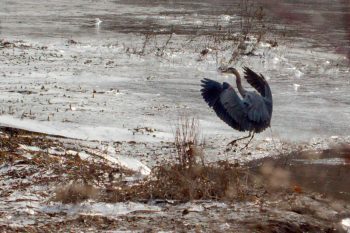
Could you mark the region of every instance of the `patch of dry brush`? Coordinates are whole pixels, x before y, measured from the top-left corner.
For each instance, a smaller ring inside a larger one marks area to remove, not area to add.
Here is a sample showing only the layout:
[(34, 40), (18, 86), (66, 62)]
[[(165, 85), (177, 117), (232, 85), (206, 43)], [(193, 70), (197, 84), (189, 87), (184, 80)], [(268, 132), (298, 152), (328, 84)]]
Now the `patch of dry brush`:
[(225, 200), (229, 201), (243, 199), (253, 194), (252, 189), (253, 184), (250, 179), (247, 170), (237, 165), (226, 162), (210, 165), (194, 165), (190, 167), (183, 167), (178, 164), (157, 166), (152, 170), (151, 177), (141, 183), (131, 186), (125, 186), (120, 188), (109, 194), (108, 201), (124, 201), (131, 200), (138, 201), (154, 199), (169, 199), (184, 202), (192, 200)]
[(181, 117), (175, 133), (176, 160), (177, 162), (173, 164), (164, 164), (154, 167), (149, 177), (141, 183), (131, 186), (125, 185), (117, 188), (112, 192), (108, 194), (107, 200), (112, 201), (140, 200), (159, 199), (171, 199), (185, 202), (191, 200), (211, 199), (212, 200), (232, 200), (241, 199), (247, 196), (250, 192), (252, 183), (246, 169), (241, 167), (237, 164), (232, 164), (228, 162), (222, 162), (214, 164), (205, 164), (202, 147), (199, 143), (199, 125), (197, 119), (191, 118)]
[(82, 202), (89, 199), (95, 199), (98, 197), (99, 191), (92, 185), (81, 183), (74, 183), (67, 185), (58, 187), (55, 191), (55, 197), (51, 200), (54, 201), (58, 201), (66, 204), (69, 203), (77, 203)]

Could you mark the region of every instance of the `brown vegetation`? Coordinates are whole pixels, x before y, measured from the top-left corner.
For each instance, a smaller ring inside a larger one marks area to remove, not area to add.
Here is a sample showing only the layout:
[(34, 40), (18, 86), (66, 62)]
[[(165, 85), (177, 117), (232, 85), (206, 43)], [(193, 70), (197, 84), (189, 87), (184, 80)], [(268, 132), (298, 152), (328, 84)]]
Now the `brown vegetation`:
[[(37, 204), (47, 200), (65, 203), (77, 203), (89, 200), (110, 202), (125, 201), (134, 201), (164, 203), (165, 207), (161, 211), (149, 212), (137, 211), (118, 218), (111, 218), (104, 216), (79, 215), (68, 218), (62, 213), (45, 214), (40, 212), (30, 217), (38, 219), (39, 224), (23, 226), (1, 225), (7, 232), (27, 231), (32, 232), (64, 232), (68, 229), (112, 230), (122, 226), (126, 229), (171, 229), (175, 231), (192, 231), (200, 229), (208, 232), (219, 227), (229, 227), (236, 232), (343, 232), (337, 224), (343, 216), (348, 216), (347, 205), (317, 194), (310, 194), (303, 183), (295, 183), (293, 171), (282, 166), (286, 164), (287, 159), (260, 161), (244, 166), (224, 161), (209, 165), (202, 160), (192, 159), (196, 157), (203, 158), (203, 150), (197, 150), (198, 155), (191, 151), (191, 147), (202, 148), (198, 141), (198, 122), (185, 118), (178, 126), (176, 133), (176, 163), (164, 163), (153, 168), (151, 175), (144, 179), (128, 182), (122, 179), (123, 176), (132, 176), (131, 172), (110, 164), (98, 155), (89, 154), (94, 158), (82, 160), (79, 156), (68, 153), (54, 154), (44, 148), (65, 148), (61, 142), (43, 135), (9, 128), (2, 129), (0, 161), (2, 168), (11, 167), (7, 172), (1, 174), (1, 179), (12, 179), (20, 182), (9, 183), (4, 191), (0, 193), (0, 197), (6, 200), (14, 192), (32, 193), (39, 186), (47, 187), (47, 191)], [(347, 162), (349, 151), (348, 144), (329, 152), (329, 156), (337, 152)], [(215, 202), (207, 202), (210, 200), (225, 201), (224, 207), (215, 206)], [(23, 145), (38, 147), (42, 150), (31, 150)], [(193, 201), (192, 204), (177, 205), (175, 203)], [(201, 209), (191, 208), (192, 205), (202, 206)], [(119, 178), (114, 177), (118, 174)]]
[[(12, 168), (11, 172), (4, 174), (7, 179), (14, 179), (19, 178), (23, 180), (27, 179), (31, 182), (21, 182), (15, 187), (24, 189), (31, 185), (49, 185), (54, 187), (54, 196), (53, 200), (61, 201), (65, 203), (82, 201), (91, 198), (97, 198), (97, 190), (109, 186), (113, 180), (113, 176), (117, 174), (132, 175), (133, 172), (110, 163), (95, 155), (90, 159), (82, 160), (78, 154), (71, 153), (67, 153), (68, 148), (62, 142), (57, 139), (49, 139), (46, 135), (8, 127), (1, 127), (2, 133), (0, 137), (0, 165)], [(27, 147), (35, 147), (36, 149), (32, 150)], [(72, 182), (72, 185), (62, 185)], [(25, 165), (26, 169), (19, 169)], [(8, 190), (10, 193), (16, 190)], [(20, 168), (16, 170), (17, 165)]]
[(165, 199), (176, 200), (182, 202), (193, 200), (224, 200), (229, 201), (238, 200), (247, 197), (248, 194), (252, 194), (252, 184), (249, 179), (247, 171), (239, 166), (225, 162), (214, 165), (201, 165), (197, 164), (190, 167), (183, 167), (179, 164), (157, 166), (152, 170), (151, 177), (145, 181), (132, 186), (123, 186), (108, 195), (107, 201), (125, 201), (129, 200), (138, 201), (143, 201), (153, 199)]
[(180, 117), (177, 128), (175, 133), (176, 163), (167, 163), (159, 165), (153, 168), (150, 176), (142, 182), (132, 186), (124, 185), (117, 188), (112, 192), (107, 193), (107, 201), (115, 201), (161, 199), (170, 199), (185, 202), (191, 200), (226, 200), (230, 201), (244, 198), (251, 193), (253, 184), (249, 177), (247, 170), (237, 164), (232, 164), (228, 162), (221, 162), (214, 164), (205, 164), (204, 159), (202, 144), (199, 143), (199, 122), (194, 118)]
[(51, 200), (56, 201), (58, 201), (66, 204), (67, 203), (77, 203), (82, 202), (89, 199), (96, 199), (98, 196), (98, 190), (93, 186), (88, 184), (80, 183), (73, 183), (68, 185), (59, 187), (55, 190), (55, 197)]
[(199, 123), (197, 119), (193, 118), (191, 119), (187, 117), (181, 117), (178, 121), (178, 125), (176, 129), (175, 136), (176, 159), (182, 168), (188, 168), (197, 163), (198, 158), (202, 160), (202, 164), (204, 164), (202, 145), (199, 144)]

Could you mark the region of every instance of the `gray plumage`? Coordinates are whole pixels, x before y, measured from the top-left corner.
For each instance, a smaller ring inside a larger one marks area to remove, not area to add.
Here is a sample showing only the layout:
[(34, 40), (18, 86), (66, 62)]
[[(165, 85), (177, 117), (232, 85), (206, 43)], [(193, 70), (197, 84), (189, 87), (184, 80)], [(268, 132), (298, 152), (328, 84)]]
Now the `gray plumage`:
[(225, 73), (233, 73), (236, 77), (237, 88), (241, 98), (237, 93), (235, 89), (229, 84), (225, 82), (222, 84), (216, 81), (209, 79), (205, 79), (201, 80), (202, 84), (201, 94), (210, 107), (212, 107), (218, 117), (234, 129), (241, 131), (247, 131), (255, 133), (261, 132), (270, 126), (271, 117), (272, 117), (273, 104), (271, 91), (269, 86), (263, 75), (259, 75), (247, 67), (244, 67), (244, 77), (250, 85), (256, 89), (256, 91), (247, 91), (242, 87), (240, 75), (235, 68), (230, 67), (221, 71)]

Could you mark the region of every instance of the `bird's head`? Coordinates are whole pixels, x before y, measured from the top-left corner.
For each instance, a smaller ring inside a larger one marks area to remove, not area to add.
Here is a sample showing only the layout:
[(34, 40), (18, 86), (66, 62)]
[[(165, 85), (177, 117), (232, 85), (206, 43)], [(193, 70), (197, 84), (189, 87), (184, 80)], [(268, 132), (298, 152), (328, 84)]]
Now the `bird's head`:
[(232, 67), (220, 67), (219, 66), (218, 71), (225, 74), (233, 74), (237, 75), (238, 74), (238, 70), (237, 72), (236, 68)]

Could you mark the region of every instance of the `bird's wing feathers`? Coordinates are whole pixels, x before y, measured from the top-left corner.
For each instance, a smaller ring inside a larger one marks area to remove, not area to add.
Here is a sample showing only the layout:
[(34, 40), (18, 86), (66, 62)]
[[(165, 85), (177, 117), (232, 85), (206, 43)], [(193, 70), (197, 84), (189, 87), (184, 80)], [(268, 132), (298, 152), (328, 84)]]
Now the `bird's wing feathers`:
[(267, 107), (264, 102), (264, 98), (256, 93), (252, 92), (248, 92), (243, 100), (247, 113), (248, 119), (256, 123), (265, 123), (270, 121), (270, 115)]
[(216, 114), (220, 119), (233, 128), (240, 131), (245, 131), (245, 129), (233, 118), (231, 116), (227, 111), (223, 105), (222, 105), (221, 101), (217, 101), (213, 106), (213, 108)]
[(228, 85), (228, 87), (222, 91), (221, 95), (220, 96), (220, 101), (222, 105), (223, 105), (227, 112), (235, 121), (239, 123), (246, 117), (246, 113), (243, 102), (232, 87)]
[(249, 68), (248, 67), (244, 67), (244, 70), (245, 78), (251, 86), (253, 86), (262, 96), (267, 98), (271, 95), (271, 91), (269, 86), (267, 82), (262, 74), (259, 75), (257, 74)]
[(269, 122), (270, 118), (270, 113), (269, 115), (268, 109), (264, 102), (264, 98), (256, 93), (254, 92), (247, 92), (243, 100), (239, 97), (234, 89), (230, 86), (226, 89), (224, 89), (220, 96), (220, 101), (229, 115), (244, 129), (249, 130), (251, 126), (250, 124), (253, 122), (257, 124)]
[(218, 82), (210, 79), (204, 78), (206, 79), (201, 80), (202, 85), (201, 83), (202, 90), (201, 88), (201, 93), (204, 99), (210, 107), (214, 107), (213, 106), (217, 101), (218, 100), (223, 89), (222, 84), (221, 84)]
[[(245, 131), (244, 127), (235, 119), (240, 119), (234, 114), (241, 112), (241, 108), (238, 106), (234, 107), (233, 105), (228, 102), (232, 101), (230, 99), (230, 90), (236, 94), (232, 88), (226, 83), (223, 85), (213, 80), (207, 79), (202, 79), (202, 87), (201, 92), (204, 99), (208, 104), (209, 106), (213, 108), (217, 116), (226, 123), (233, 128), (240, 131)], [(238, 96), (237, 97), (238, 101), (242, 102)], [(239, 104), (242, 105), (242, 103)]]
[(230, 85), (229, 88), (223, 90), (220, 96), (220, 101), (222, 105), (225, 109), (228, 114), (235, 120), (242, 129), (246, 130), (250, 130), (253, 122), (256, 124), (267, 124), (270, 120), (270, 115), (267, 106), (265, 105), (263, 97), (254, 92), (247, 92), (243, 100), (239, 97), (234, 89)]
[(245, 78), (251, 86), (252, 86), (260, 93), (263, 98), (265, 104), (270, 117), (271, 117), (273, 108), (273, 103), (271, 90), (269, 85), (262, 74), (259, 75), (247, 67), (244, 67), (244, 70)]

